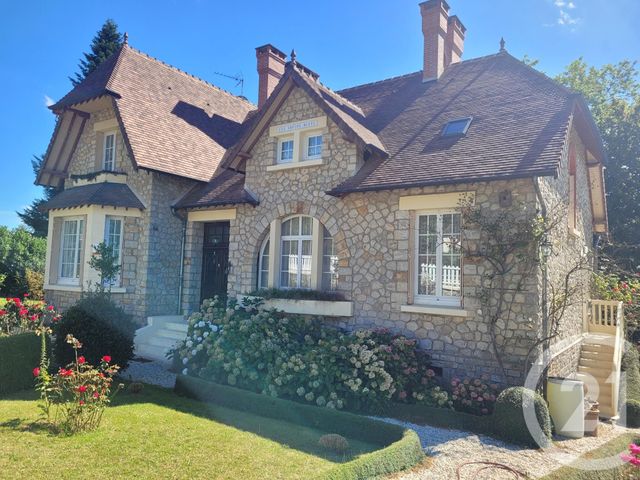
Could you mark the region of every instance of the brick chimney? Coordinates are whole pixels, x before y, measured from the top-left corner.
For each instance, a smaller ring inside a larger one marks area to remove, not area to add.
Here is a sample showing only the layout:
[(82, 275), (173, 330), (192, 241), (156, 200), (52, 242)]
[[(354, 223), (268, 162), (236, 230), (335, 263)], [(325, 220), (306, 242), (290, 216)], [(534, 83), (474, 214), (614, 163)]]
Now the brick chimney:
[(285, 70), (286, 54), (281, 51), (270, 44), (256, 48), (257, 68), (259, 76), (259, 91), (258, 108), (262, 107), (277, 85)]
[(422, 28), (424, 39), (424, 54), (423, 81), (438, 79), (449, 64), (460, 62), (464, 46), (464, 40), (466, 29), (457, 16), (449, 16), (449, 6), (445, 0), (428, 0), (419, 4), (422, 18)]

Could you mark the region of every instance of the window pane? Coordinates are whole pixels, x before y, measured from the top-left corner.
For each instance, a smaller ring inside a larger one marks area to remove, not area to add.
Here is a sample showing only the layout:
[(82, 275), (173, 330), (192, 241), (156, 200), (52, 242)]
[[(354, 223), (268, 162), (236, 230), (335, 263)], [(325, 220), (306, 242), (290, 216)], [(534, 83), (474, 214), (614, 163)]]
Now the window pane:
[(299, 235), (300, 217), (296, 217), (291, 219), (291, 230), (290, 235), (295, 236)]
[(313, 136), (308, 138), (307, 151), (307, 157), (312, 158), (316, 157), (320, 157), (322, 153), (322, 134), (317, 136)]
[(304, 235), (312, 235), (312, 219), (309, 217), (302, 217), (301, 219), (302, 225), (301, 234)]
[(291, 234), (291, 223), (293, 219), (290, 219), (282, 223), (281, 230), (281, 235), (284, 236), (290, 236)]
[(292, 161), (293, 157), (293, 147), (294, 143), (293, 140), (281, 141), (280, 152), (280, 163), (286, 163)]
[[(120, 263), (121, 254), (122, 228), (122, 219), (107, 216), (105, 222), (105, 236), (104, 240), (106, 244), (111, 247), (114, 255), (116, 264)], [(112, 285), (116, 285), (120, 283), (120, 274), (113, 280)]]
[(60, 273), (60, 278), (71, 279), (75, 279), (79, 278), (80, 273), (82, 246), (83, 224), (83, 220), (64, 220), (62, 231), (61, 246)]
[(104, 143), (103, 164), (104, 170), (110, 171), (114, 169), (115, 140), (115, 134), (109, 134), (104, 136)]
[(418, 270), (418, 295), (436, 295), (436, 278), (437, 272), (436, 255), (419, 255)]
[(323, 227), (323, 246), (322, 269), (322, 284), (321, 286), (322, 290), (331, 291), (337, 289), (337, 285), (338, 277), (337, 273), (338, 265), (338, 259), (334, 251), (334, 245), (333, 240), (326, 228)]

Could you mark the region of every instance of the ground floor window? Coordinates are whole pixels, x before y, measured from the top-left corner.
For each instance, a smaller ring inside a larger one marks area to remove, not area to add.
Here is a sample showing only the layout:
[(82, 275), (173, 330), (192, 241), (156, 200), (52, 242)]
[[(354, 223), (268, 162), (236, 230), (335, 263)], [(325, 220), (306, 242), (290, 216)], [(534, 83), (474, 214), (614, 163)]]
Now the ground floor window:
[(61, 283), (74, 284), (79, 284), (82, 261), (83, 248), (84, 226), (84, 219), (80, 218), (68, 218), (63, 221), (62, 227), (61, 240), (60, 264), (59, 277)]
[[(121, 265), (122, 254), (123, 222), (123, 218), (121, 217), (106, 216), (105, 221), (104, 243), (112, 248), (114, 255), (116, 264)], [(119, 272), (116, 278), (111, 281), (111, 286), (119, 285), (121, 281), (121, 272)]]
[(416, 245), (415, 266), (415, 298), (417, 303), (430, 303), (445, 306), (461, 306), (461, 280), (462, 262), (461, 239), (461, 215), (457, 213), (442, 213), (420, 212), (416, 216), (415, 241)]
[[(301, 215), (297, 215), (283, 220), (278, 225), (279, 234), (274, 241), (271, 230), (268, 232), (259, 252), (258, 265), (258, 288), (267, 288), (271, 286), (277, 288), (289, 289), (298, 288), (303, 289), (336, 290), (338, 281), (337, 262), (332, 237), (324, 226), (312, 217)], [(271, 257), (278, 260), (270, 265)], [(270, 268), (275, 268), (275, 275), (271, 273)]]

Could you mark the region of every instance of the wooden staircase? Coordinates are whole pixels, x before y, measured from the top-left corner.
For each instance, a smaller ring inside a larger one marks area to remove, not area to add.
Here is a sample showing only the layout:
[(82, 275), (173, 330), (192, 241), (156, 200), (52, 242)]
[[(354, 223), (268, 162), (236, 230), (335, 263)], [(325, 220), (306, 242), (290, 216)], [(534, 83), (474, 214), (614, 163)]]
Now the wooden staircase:
[(585, 397), (600, 404), (600, 417), (610, 418), (618, 416), (618, 394), (620, 386), (620, 375), (621, 359), (624, 346), (623, 317), (623, 302), (612, 301), (591, 300), (590, 307), (585, 313), (585, 320), (587, 331), (582, 343), (578, 369), (575, 379), (585, 382)]

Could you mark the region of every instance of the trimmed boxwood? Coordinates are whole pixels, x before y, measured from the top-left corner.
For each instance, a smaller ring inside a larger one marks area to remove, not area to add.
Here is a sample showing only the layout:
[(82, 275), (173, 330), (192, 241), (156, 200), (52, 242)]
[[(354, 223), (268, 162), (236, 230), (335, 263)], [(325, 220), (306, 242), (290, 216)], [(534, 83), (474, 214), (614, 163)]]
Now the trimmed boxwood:
[(254, 393), (228, 386), (217, 384), (192, 377), (179, 375), (176, 380), (175, 391), (180, 394), (206, 402), (211, 402), (232, 409), (249, 412), (268, 418), (273, 418), (364, 441), (382, 446), (380, 450), (363, 455), (352, 461), (337, 466), (319, 478), (326, 480), (363, 480), (381, 476), (414, 466), (424, 458), (419, 438), (414, 431), (366, 417), (330, 409), (311, 406)]
[(40, 338), (33, 333), (26, 333), (12, 336), (0, 337), (0, 394), (5, 394), (27, 389), (34, 387), (33, 369), (39, 365), (40, 361)]
[[(536, 448), (548, 444), (551, 437), (551, 421), (547, 404), (539, 394), (523, 387), (512, 387), (504, 390), (497, 398), (493, 416), (495, 432), (501, 439), (511, 442)], [(528, 407), (534, 406), (536, 416), (542, 431), (542, 435), (539, 439), (533, 437), (526, 424), (523, 412), (523, 406)]]
[(384, 414), (405, 421), (422, 425), (427, 424), (432, 426), (465, 431), (469, 431), (477, 434), (494, 435), (493, 415), (480, 416), (448, 409), (417, 404), (407, 404), (393, 403), (389, 409)]
[(628, 400), (623, 404), (622, 413), (625, 417), (626, 422), (626, 426), (630, 428), (636, 428), (640, 427), (640, 401), (636, 400)]

